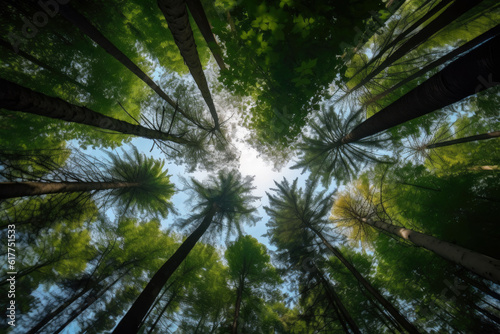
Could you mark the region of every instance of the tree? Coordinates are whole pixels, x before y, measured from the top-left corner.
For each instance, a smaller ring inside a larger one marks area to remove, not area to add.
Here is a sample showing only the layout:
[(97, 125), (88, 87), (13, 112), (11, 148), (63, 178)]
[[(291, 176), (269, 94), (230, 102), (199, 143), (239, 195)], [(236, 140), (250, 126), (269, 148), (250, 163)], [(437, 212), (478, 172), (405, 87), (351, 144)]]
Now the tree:
[[(348, 128), (355, 117), (354, 115), (344, 121), (344, 126), (339, 129), (325, 124), (325, 131), (316, 124), (313, 128), (315, 132), (313, 138), (305, 137), (305, 144), (301, 146), (300, 162), (293, 167), (315, 170), (323, 178), (324, 182), (328, 182), (333, 172), (328, 166), (333, 167), (337, 161), (347, 158), (339, 157), (344, 149), (341, 149), (344, 145), (352, 145), (358, 141), (432, 112), (488, 88), (478, 82), (477, 78), (491, 77), (500, 73), (500, 67), (493, 59), (493, 55), (500, 51), (500, 37), (497, 36), (456, 60), (432, 77), (396, 101), (352, 129)], [(355, 157), (364, 157), (365, 153), (354, 147), (345, 149), (355, 152)], [(352, 161), (341, 161), (344, 165), (338, 164), (349, 171), (352, 165)], [(367, 139), (366, 143), (373, 144), (371, 140)], [(360, 146), (367, 145), (363, 142), (359, 142)], [(491, 86), (499, 84), (492, 81)], [(325, 160), (330, 164), (325, 166)]]
[(42, 179), (29, 180), (23, 179), (0, 183), (0, 198), (4, 199), (8, 198), (68, 192), (86, 192), (106, 190), (110, 190), (108, 194), (112, 203), (117, 203), (125, 212), (130, 210), (148, 214), (166, 217), (169, 211), (174, 210), (170, 200), (174, 192), (174, 187), (170, 182), (170, 177), (164, 169), (164, 161), (144, 156), (134, 146), (131, 152), (123, 152), (123, 158), (109, 153), (109, 167), (96, 159), (92, 160), (82, 156), (73, 158), (73, 163), (57, 170)]
[(61, 6), (61, 13), (66, 19), (72, 23), (99, 45), (108, 53), (120, 62), (139, 78), (143, 81), (159, 95), (164, 100), (170, 105), (175, 108), (185, 117), (191, 120), (190, 116), (177, 106), (179, 105), (171, 98), (146, 74), (121, 51), (113, 44), (82, 15), (70, 5), (66, 3), (66, 5)]
[(6, 80), (0, 78), (0, 87), (2, 90), (0, 97), (0, 107), (10, 110), (18, 111), (71, 122), (88, 125), (100, 128), (143, 137), (151, 139), (163, 140), (181, 144), (188, 144), (188, 141), (177, 135), (173, 135), (157, 130), (148, 128), (138, 125), (134, 125), (130, 123), (106, 116), (82, 106), (75, 105), (58, 98), (52, 97), (39, 93)]
[(165, 17), (171, 32), (183, 58), (191, 73), (208, 107), (214, 121), (214, 129), (219, 131), (220, 127), (218, 116), (215, 107), (199, 57), (196, 47), (192, 30), (189, 21), (185, 0), (168, 1), (162, 0), (158, 0), (158, 5)]
[(434, 61), (429, 63), (411, 75), (401, 80), (393, 86), (374, 96), (369, 98), (365, 105), (371, 104), (393, 92), (399, 88), (412, 81), (422, 76), (428, 72), (447, 62), (452, 60), (456, 57), (476, 47), (487, 40), (499, 34), (500, 32), (500, 26), (497, 25), (486, 32), (478, 36), (472, 40), (466, 43)]
[(331, 196), (325, 195), (326, 190), (315, 195), (315, 182), (309, 181), (306, 186), (306, 190), (297, 189), (297, 179), (291, 184), (285, 179), (280, 183), (274, 182), (277, 187), (275, 196), (268, 194), (270, 203), (270, 207), (265, 207), (266, 211), (272, 218), (270, 225), (272, 227), (282, 224), (287, 224), (291, 229), (293, 224), (295, 228), (311, 232), (319, 238), (326, 248), (330, 250), (354, 276), (362, 286), (368, 290), (383, 306), (394, 318), (402, 327), (410, 333), (419, 333), (416, 327), (409, 322), (387, 299), (371, 285), (341, 253), (339, 249), (332, 245), (326, 238), (321, 231), (321, 227), (325, 222), (325, 217), (331, 204)]
[(377, 203), (372, 202), (372, 191), (367, 183), (359, 183), (347, 191), (337, 195), (332, 211), (334, 221), (338, 219), (342, 225), (349, 224), (351, 228), (360, 229), (355, 225), (367, 225), (381, 231), (386, 232), (411, 242), (417, 246), (425, 248), (448, 260), (463, 266), (479, 275), (496, 283), (500, 283), (500, 261), (457, 245), (441, 240), (432, 236), (399, 226), (388, 223), (382, 218), (378, 217)]
[[(456, 0), (437, 17), (417, 33), (408, 40), (393, 53), (386, 58), (377, 68), (373, 70), (360, 81), (351, 91), (353, 91), (363, 86), (392, 63), (403, 56), (411, 50), (419, 45), (429, 38), (438, 31), (483, 1), (481, 0), (476, 0), (472, 1), (464, 0)], [(441, 5), (445, 5), (448, 1), (442, 1), (436, 7), (440, 9)], [(374, 57), (375, 61), (379, 57)]]
[(227, 173), (221, 172), (215, 177), (210, 177), (207, 183), (203, 184), (192, 179), (192, 189), (199, 200), (196, 206), (199, 212), (195, 213), (184, 221), (186, 223), (201, 222), (198, 226), (181, 245), (177, 250), (154, 275), (126, 314), (116, 327), (113, 333), (136, 333), (143, 318), (170, 277), (214, 221), (218, 223), (218, 230), (226, 228), (228, 235), (235, 229), (241, 233), (240, 223), (246, 221), (252, 222), (257, 220), (253, 213), (255, 209), (249, 204), (257, 198), (250, 195), (252, 178), (243, 179), (239, 173), (233, 171)]
[(187, 0), (186, 2), (190, 12), (194, 19), (214, 57), (221, 71), (226, 69), (222, 56), (222, 50), (216, 41), (213, 34), (211, 29), (210, 24), (206, 15), (202, 4), (200, 0)]
[(238, 327), (241, 305), (244, 295), (252, 295), (256, 294), (256, 290), (264, 284), (271, 286), (279, 283), (279, 277), (270, 262), (270, 258), (264, 245), (260, 244), (256, 239), (250, 236), (241, 236), (233, 243), (229, 245), (225, 253), (225, 257), (228, 262), (229, 276), (235, 285), (236, 291), (236, 299), (234, 311), (234, 315), (231, 328), (231, 333), (238, 334)]

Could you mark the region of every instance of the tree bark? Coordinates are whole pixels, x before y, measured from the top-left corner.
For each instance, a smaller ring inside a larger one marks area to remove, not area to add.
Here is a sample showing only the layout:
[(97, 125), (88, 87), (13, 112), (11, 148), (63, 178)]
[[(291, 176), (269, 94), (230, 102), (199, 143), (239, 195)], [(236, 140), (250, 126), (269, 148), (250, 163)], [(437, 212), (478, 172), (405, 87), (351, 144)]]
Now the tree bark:
[(169, 28), (172, 33), (175, 42), (178, 47), (180, 52), (208, 107), (214, 121), (215, 127), (218, 131), (220, 127), (217, 113), (199, 57), (196, 46), (193, 34), (189, 21), (189, 17), (187, 12), (185, 0), (158, 0), (157, 2), (159, 7), (163, 13)]
[(58, 98), (53, 97), (37, 92), (0, 78), (0, 108), (34, 114), (55, 119), (92, 126), (99, 128), (142, 137), (150, 139), (155, 139), (174, 142), (180, 144), (188, 144), (188, 141), (177, 136), (133, 124), (110, 117), (104, 115), (84, 107), (75, 105)]
[(57, 182), (53, 183), (41, 182), (0, 182), (0, 199), (14, 198), (16, 197), (33, 196), (47, 194), (73, 192), (85, 192), (97, 190), (103, 190), (123, 188), (128, 188), (140, 186), (140, 183), (134, 182), (135, 183), (127, 182)]
[(348, 134), (340, 140), (340, 144), (347, 144), (375, 134), (432, 112), (500, 83), (500, 63), (496, 60), (500, 52), (500, 36), (497, 36), (478, 47), (450, 64), (441, 71), (393, 103), (358, 125)]
[(237, 334), (238, 332), (238, 322), (241, 304), (242, 299), (242, 295), (244, 287), (244, 282), (240, 282), (240, 285), (237, 290), (237, 297), (235, 305), (235, 312), (233, 321), (232, 326), (231, 334)]
[(430, 149), (435, 148), (447, 146), (463, 143), (474, 141), (493, 139), (494, 138), (500, 137), (500, 131), (493, 131), (495, 132), (491, 132), (472, 136), (456, 139), (454, 140), (444, 141), (432, 144), (426, 146), (426, 149)]
[(468, 51), (474, 48), (490, 38), (494, 37), (500, 33), (500, 25), (497, 26), (480, 35), (472, 40), (466, 43), (433, 62), (432, 62), (425, 66), (421, 69), (413, 74), (400, 81), (397, 84), (381, 93), (378, 94), (370, 99), (370, 100), (364, 104), (368, 105), (375, 102), (415, 79), (420, 77), (431, 70), (443, 64)]
[(500, 285), (500, 260), (495, 259), (485, 255), (477, 253), (462, 247), (416, 231), (393, 225), (380, 221), (373, 221), (363, 218), (362, 220), (369, 225), (392, 234), (409, 241), (418, 246), (425, 248), (450, 261), (460, 265), (477, 274), (484, 278), (494, 282)]
[(382, 305), (396, 320), (408, 333), (413, 334), (418, 334), (420, 333), (415, 326), (410, 323), (403, 315), (370, 284), (357, 270), (353, 265), (344, 258), (341, 252), (337, 248), (330, 244), (322, 234), (317, 230), (311, 226), (306, 226), (310, 229), (321, 239), (323, 243), (342, 263), (355, 277)]
[(220, 47), (217, 43), (212, 32), (211, 27), (200, 0), (186, 0), (188, 8), (198, 27), (209, 47), (221, 71), (226, 69), (222, 56), (222, 51)]
[(407, 41), (392, 54), (388, 57), (375, 69), (371, 72), (359, 83), (350, 91), (356, 90), (367, 83), (378, 74), (394, 62), (430, 38), (440, 30), (477, 5), (483, 1), (481, 0), (455, 0), (453, 4), (451, 5), (435, 19)]
[(113, 334), (120, 334), (137, 333), (142, 320), (152, 305), (159, 294), (162, 288), (178, 267), (188, 255), (191, 250), (209, 227), (217, 209), (214, 205), (207, 214), (200, 225), (182, 244), (177, 250), (154, 275), (139, 296), (125, 315), (115, 328)]

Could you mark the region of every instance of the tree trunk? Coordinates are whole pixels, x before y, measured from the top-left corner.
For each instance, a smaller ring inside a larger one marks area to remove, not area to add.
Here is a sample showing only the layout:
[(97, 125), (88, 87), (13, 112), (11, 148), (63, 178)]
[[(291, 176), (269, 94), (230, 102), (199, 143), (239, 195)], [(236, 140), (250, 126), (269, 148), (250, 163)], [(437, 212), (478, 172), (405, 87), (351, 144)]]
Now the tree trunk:
[(168, 307), (173, 301), (177, 295), (177, 291), (174, 291), (172, 295), (170, 297), (168, 301), (162, 309), (155, 321), (147, 333), (147, 334), (151, 334), (155, 328)]
[(361, 285), (362, 284), (381, 304), (396, 320), (408, 333), (413, 334), (419, 334), (419, 332), (415, 326), (413, 325), (387, 300), (362, 276), (352, 264), (345, 259), (340, 251), (335, 247), (328, 242), (321, 233), (311, 226), (306, 226), (310, 229), (321, 239), (323, 243), (342, 263), (355, 277)]
[(172, 34), (181, 54), (207, 105), (214, 121), (215, 129), (219, 130), (219, 122), (217, 113), (210, 92), (206, 78), (200, 61), (191, 27), (189, 21), (189, 17), (187, 12), (185, 0), (158, 0), (157, 2), (159, 7), (163, 13)]
[[(69, 319), (54, 332), (52, 333), (57, 334), (59, 333), (63, 330), (75, 319), (80, 315), (89, 307), (92, 305), (100, 298), (111, 288), (118, 282), (129, 272), (131, 268), (130, 269), (120, 275), (110, 284), (105, 288), (102, 290), (98, 291), (98, 294), (91, 297), (90, 299), (86, 299), (84, 305), (80, 307), (78, 311), (76, 310), (72, 313)], [(86, 297), (88, 298), (91, 296), (90, 295)]]
[(66, 121), (81, 124), (93, 126), (99, 128), (142, 137), (150, 139), (155, 139), (174, 142), (180, 144), (188, 144), (188, 141), (174, 135), (133, 124), (110, 117), (104, 115), (84, 107), (75, 105), (58, 98), (48, 96), (42, 93), (37, 92), (0, 78), (0, 108), (34, 114), (42, 116)]
[(392, 234), (409, 241), (418, 246), (425, 248), (450, 261), (460, 265), (477, 274), (500, 285), (500, 260), (495, 259), (485, 255), (477, 253), (457, 245), (444, 241), (442, 241), (437, 238), (405, 228), (393, 225), (380, 221), (373, 221), (363, 218), (362, 220), (369, 225)]
[(474, 141), (493, 139), (494, 138), (500, 137), (500, 131), (493, 131), (495, 132), (491, 132), (472, 136), (456, 139), (454, 140), (444, 141), (428, 145), (424, 148), (429, 149), (447, 146)]
[(402, 32), (398, 36), (379, 51), (376, 56), (372, 57), (366, 64), (351, 77), (351, 79), (366, 69), (377, 60), (381, 58), (385, 53), (402, 41), (405, 37), (416, 29), (422, 24), (432, 17), (449, 4), (453, 0), (443, 0), (435, 6), (419, 19), (409, 27)]
[(122, 64), (144, 82), (169, 104), (173, 107), (177, 109), (177, 104), (145, 73), (109, 40), (81, 14), (70, 5), (60, 5), (60, 11), (62, 16), (80, 30), (108, 53)]
[(377, 95), (371, 98), (365, 105), (368, 105), (375, 102), (415, 79), (420, 77), (429, 71), (443, 64), (468, 51), (474, 48), (490, 38), (494, 37), (500, 33), (500, 25), (497, 26), (480, 35), (472, 40), (466, 43), (433, 62), (430, 63), (418, 71), (402, 80), (392, 87)]
[(459, 274), (461, 275), (456, 275), (465, 282), (473, 286), (482, 292), (486, 294), (500, 302), (500, 294), (494, 291), (487, 286), (487, 285), (480, 281), (478, 281), (469, 277), (465, 274)]
[(83, 295), (90, 289), (88, 288), (87, 288), (74, 295), (63, 303), (56, 309), (48, 314), (40, 321), (33, 327), (26, 333), (28, 334), (35, 334), (58, 315), (62, 312), (68, 307), (75, 301)]
[(188, 255), (197, 242), (209, 227), (217, 210), (214, 205), (207, 214), (200, 225), (182, 244), (177, 250), (155, 274), (151, 279), (129, 310), (116, 327), (113, 332), (115, 334), (137, 333), (142, 320), (154, 302), (161, 290), (168, 280), (178, 267)]
[(348, 134), (340, 140), (340, 144), (347, 144), (375, 134), (432, 112), (500, 83), (500, 63), (496, 60), (500, 52), (500, 36), (497, 36), (478, 47), (450, 64), (441, 71), (393, 103), (358, 125)]
[(453, 4), (451, 5), (436, 18), (416, 34), (407, 41), (392, 54), (385, 59), (380, 65), (371, 72), (359, 83), (350, 91), (356, 90), (367, 83), (378, 74), (394, 62), (430, 38), (436, 33), (465, 13), (483, 1), (481, 0), (455, 0)]
[(47, 194), (73, 192), (87, 192), (97, 190), (102, 190), (137, 187), (141, 184), (134, 181), (134, 183), (128, 182), (56, 182), (52, 183), (44, 182), (0, 182), (0, 199), (14, 198), (16, 197), (33, 196)]
[[(28, 53), (21, 50), (19, 50), (15, 53), (20, 56), (34, 64), (51, 72), (63, 80), (67, 81), (85, 90), (88, 88), (85, 86), (67, 75), (63, 73), (59, 70), (43, 62), (39, 59), (35, 57)], [(9, 51), (13, 53), (11, 44), (4, 40), (5, 39), (0, 38), (0, 46)]]
[(198, 27), (209, 47), (221, 71), (226, 69), (222, 56), (222, 51), (220, 47), (217, 43), (212, 32), (211, 27), (200, 0), (186, 0), (188, 8)]
[[(340, 298), (335, 291), (331, 286), (329, 281), (325, 278), (323, 272), (316, 267), (316, 270), (321, 281), (324, 287), (327, 292), (327, 295), (333, 308), (336, 305), (343, 317), (349, 325), (353, 333), (357, 334), (361, 334), (359, 328), (350, 314), (345, 307)], [(350, 333), (344, 326), (344, 331), (348, 334)]]
[(235, 305), (235, 312), (233, 321), (232, 326), (231, 334), (237, 334), (238, 332), (238, 322), (241, 304), (242, 299), (242, 295), (244, 287), (244, 282), (240, 282), (240, 285), (237, 290), (237, 297)]

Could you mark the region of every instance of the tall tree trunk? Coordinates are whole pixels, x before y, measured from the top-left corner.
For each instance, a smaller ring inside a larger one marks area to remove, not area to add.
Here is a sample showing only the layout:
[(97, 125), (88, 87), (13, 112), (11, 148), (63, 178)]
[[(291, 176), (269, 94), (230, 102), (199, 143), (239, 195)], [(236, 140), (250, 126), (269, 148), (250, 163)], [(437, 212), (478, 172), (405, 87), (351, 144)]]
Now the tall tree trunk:
[(317, 235), (321, 239), (323, 243), (342, 263), (355, 277), (361, 285), (367, 289), (381, 304), (395, 319), (408, 333), (413, 334), (420, 334), (416, 327), (409, 322), (391, 303), (382, 296), (378, 290), (373, 287), (357, 270), (351, 263), (344, 258), (341, 252), (337, 248), (330, 244), (322, 234), (310, 225), (306, 226)]
[(173, 301), (177, 295), (177, 291), (174, 291), (172, 295), (170, 297), (168, 301), (162, 309), (155, 321), (151, 327), (148, 331), (147, 334), (151, 334), (155, 328), (168, 307)]
[(432, 144), (425, 146), (426, 149), (430, 149), (435, 148), (447, 146), (474, 141), (493, 139), (494, 138), (500, 137), (500, 131), (493, 131), (495, 132), (491, 132), (472, 136), (456, 139), (454, 140), (444, 141)]
[(435, 6), (419, 19), (415, 22), (409, 27), (402, 32), (393, 40), (385, 46), (373, 57), (359, 70), (350, 78), (353, 78), (366, 69), (377, 60), (381, 58), (385, 53), (395, 46), (400, 42), (407, 36), (425, 22), (436, 14), (451, 2), (454, 0), (443, 0)]
[(180, 52), (208, 107), (212, 116), (216, 130), (220, 129), (218, 116), (210, 92), (206, 78), (200, 61), (191, 27), (189, 21), (185, 0), (158, 0), (157, 2), (159, 7), (163, 13), (174, 38), (175, 42), (178, 47)]
[(133, 182), (56, 182), (52, 183), (44, 182), (0, 182), (0, 199), (14, 198), (16, 197), (33, 196), (47, 194), (73, 192), (85, 192), (97, 190), (103, 190), (123, 188), (139, 187), (141, 183)]
[(177, 103), (168, 96), (158, 85), (129, 58), (121, 51), (109, 40), (88, 20), (70, 5), (60, 5), (60, 9), (61, 15), (80, 30), (108, 53), (143, 81), (152, 89), (164, 100), (170, 105), (175, 108), (184, 116), (188, 119), (190, 118), (185, 112), (178, 107)]
[(222, 51), (220, 47), (217, 43), (212, 32), (211, 27), (200, 0), (186, 0), (188, 8), (198, 27), (209, 47), (221, 71), (226, 69), (222, 56)]
[[(87, 87), (60, 71), (60, 70), (53, 67), (44, 62), (28, 53), (21, 50), (17, 50), (16, 54), (20, 56), (34, 64), (51, 72), (57, 76), (61, 79), (69, 82), (85, 90), (87, 89)], [(6, 50), (13, 53), (12, 47), (10, 43), (1, 38), (0, 39), (0, 45)]]
[(75, 105), (58, 98), (48, 96), (42, 93), (37, 92), (0, 78), (0, 108), (34, 114), (42, 116), (95, 127), (147, 138), (174, 142), (180, 144), (189, 144), (185, 139), (163, 132), (136, 125), (110, 117), (104, 115), (84, 107)]
[(450, 261), (460, 265), (477, 274), (500, 285), (500, 260), (495, 259), (485, 255), (477, 253), (462, 247), (439, 239), (428, 235), (398, 226), (393, 225), (380, 221), (374, 221), (362, 218), (363, 222), (375, 228), (392, 234), (409, 241), (418, 246), (425, 248)]
[(382, 98), (415, 79), (420, 77), (431, 70), (443, 64), (468, 51), (474, 48), (490, 38), (494, 37), (500, 33), (500, 25), (498, 25), (493, 28), (475, 38), (436, 60), (428, 64), (413, 74), (405, 78), (392, 87), (377, 95), (369, 99), (365, 104), (366, 105), (373, 103)]
[[(63, 330), (75, 319), (80, 315), (89, 307), (92, 305), (117, 283), (132, 269), (130, 268), (125, 272), (119, 275), (113, 282), (103, 289), (97, 292), (97, 294), (92, 296), (92, 298), (87, 301), (87, 299), (85, 300), (85, 304), (81, 306), (78, 310), (75, 310), (67, 320), (67, 321), (60, 326), (57, 330), (52, 333), (57, 334)], [(89, 295), (87, 298), (91, 296)]]
[(75, 301), (86, 293), (91, 288), (86, 288), (72, 296), (72, 297), (64, 302), (57, 308), (48, 314), (40, 321), (25, 334), (35, 334), (47, 324), (51, 321), (68, 307)]
[(353, 91), (363, 86), (394, 62), (427, 40), (440, 30), (477, 5), (484, 0), (455, 0), (453, 4), (451, 5), (435, 19), (407, 41), (392, 54), (388, 57), (376, 68), (358, 83), (351, 91)]
[(497, 36), (478, 47), (450, 64), (441, 71), (393, 103), (358, 125), (348, 134), (340, 140), (340, 145), (347, 144), (375, 134), (432, 112), (500, 83), (500, 63), (496, 60), (500, 52), (500, 36)]
[(240, 285), (237, 290), (237, 296), (235, 304), (235, 311), (232, 325), (231, 334), (237, 334), (238, 332), (238, 322), (241, 304), (243, 291), (244, 287), (244, 281), (239, 283), (241, 284)]
[(207, 214), (200, 225), (182, 244), (176, 251), (154, 275), (128, 311), (113, 331), (114, 334), (118, 334), (137, 333), (142, 320), (154, 302), (163, 287), (171, 276), (193, 248), (211, 224), (213, 218), (217, 211), (215, 204)]
[[(340, 298), (335, 291), (331, 286), (329, 281), (325, 278), (323, 273), (316, 265), (316, 270), (317, 274), (321, 281), (324, 287), (327, 292), (327, 295), (333, 308), (335, 304), (343, 317), (349, 325), (353, 333), (357, 334), (361, 334), (359, 328), (350, 314), (345, 307)], [(349, 334), (348, 328), (344, 328), (344, 331)]]
[(473, 286), (482, 292), (486, 294), (500, 302), (500, 294), (496, 292), (491, 289), (485, 284), (482, 282), (475, 279), (469, 277), (465, 274), (461, 274), (457, 276), (465, 282)]
[(474, 304), (472, 304), (472, 308), (477, 311), (481, 313), (485, 316), (499, 325), (500, 325), (500, 317), (499, 317), (492, 313)]

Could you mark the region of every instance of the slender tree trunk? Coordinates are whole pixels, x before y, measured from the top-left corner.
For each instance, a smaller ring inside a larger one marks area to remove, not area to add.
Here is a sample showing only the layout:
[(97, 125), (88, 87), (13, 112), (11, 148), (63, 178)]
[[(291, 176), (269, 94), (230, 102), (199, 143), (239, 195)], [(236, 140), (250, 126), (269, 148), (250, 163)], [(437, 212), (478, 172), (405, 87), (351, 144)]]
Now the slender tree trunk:
[(16, 197), (33, 196), (47, 194), (73, 192), (85, 192), (97, 190), (103, 190), (123, 188), (130, 188), (140, 186), (140, 183), (134, 182), (135, 183), (127, 182), (56, 182), (52, 183), (40, 182), (0, 182), (0, 199), (14, 198)]
[(500, 283), (500, 260), (495, 259), (485, 255), (477, 253), (462, 247), (416, 231), (393, 225), (380, 221), (374, 221), (363, 218), (362, 221), (371, 226), (402, 238), (409, 241), (418, 246), (425, 248), (450, 261), (460, 265), (477, 274), (484, 278), (492, 281), (498, 284)]
[(375, 134), (416, 118), (420, 117), (458, 101), (468, 96), (479, 92), (500, 83), (500, 63), (496, 60), (500, 52), (500, 36), (497, 36), (478, 47), (450, 64), (441, 71), (393, 103), (358, 125), (348, 134), (340, 140), (340, 144), (347, 144)]
[[(15, 53), (20, 56), (34, 64), (51, 72), (55, 75), (62, 79), (67, 81), (85, 90), (87, 89), (85, 86), (67, 75), (63, 73), (59, 70), (43, 62), (39, 59), (35, 57), (28, 53), (21, 50), (19, 50)], [(0, 45), (6, 50), (13, 52), (11, 44), (4, 40), (5, 39), (0, 38)]]
[(235, 309), (234, 318), (233, 320), (231, 334), (237, 334), (238, 332), (238, 322), (241, 304), (243, 291), (244, 287), (244, 282), (240, 282), (240, 285), (237, 290), (237, 296), (235, 305)]
[(377, 60), (381, 58), (385, 53), (395, 46), (400, 42), (407, 36), (425, 22), (436, 14), (451, 2), (453, 0), (443, 0), (435, 6), (424, 15), (422, 17), (401, 33), (393, 40), (384, 47), (378, 52), (376, 56), (372, 57), (363, 67), (354, 74), (351, 78), (353, 78), (366, 69)]
[(163, 13), (174, 38), (175, 42), (179, 49), (181, 54), (207, 105), (214, 121), (215, 129), (219, 130), (219, 122), (217, 113), (199, 57), (196, 46), (193, 34), (189, 21), (185, 0), (158, 0), (157, 2), (159, 7)]
[(481, 313), (491, 320), (500, 325), (500, 318), (494, 314), (474, 304), (472, 304), (472, 308), (477, 311)]
[(188, 255), (191, 250), (209, 227), (217, 210), (214, 205), (207, 214), (200, 225), (182, 244), (177, 250), (155, 274), (151, 279), (134, 303), (113, 331), (114, 334), (118, 334), (137, 333), (140, 323), (159, 294), (161, 290), (168, 280), (178, 267)]
[(490, 38), (494, 37), (500, 33), (500, 25), (498, 25), (493, 28), (482, 34), (445, 55), (446, 56), (441, 57), (435, 61), (428, 64), (418, 71), (402, 80), (392, 87), (377, 95), (369, 99), (365, 104), (366, 105), (373, 103), (382, 98), (415, 79), (420, 77), (431, 70), (435, 68), (474, 48)]
[(80, 124), (88, 125), (103, 129), (111, 130), (125, 134), (129, 134), (150, 139), (155, 139), (174, 142), (180, 144), (188, 144), (188, 141), (177, 136), (133, 124), (100, 114), (85, 107), (81, 107), (70, 103), (58, 98), (48, 96), (18, 85), (14, 83), (0, 78), (0, 108), (34, 114), (42, 116)]
[(75, 301), (82, 296), (88, 291), (89, 291), (89, 288), (87, 288), (74, 295), (63, 303), (56, 309), (48, 314), (40, 321), (25, 334), (34, 334), (36, 333), (56, 317), (68, 307)]
[(476, 171), (494, 171), (499, 170), (499, 166), (497, 165), (484, 165), (482, 166), (475, 166), (468, 168), (469, 170)]
[(172, 100), (155, 82), (134, 63), (96, 28), (96, 27), (81, 14), (70, 5), (60, 5), (60, 12), (63, 17), (75, 26), (113, 57), (121, 63), (139, 78), (143, 81), (163, 99), (174, 108), (178, 108), (177, 103)]
[(500, 131), (493, 131), (495, 132), (491, 132), (472, 136), (456, 139), (454, 140), (444, 141), (428, 145), (424, 148), (429, 149), (447, 146), (463, 143), (474, 141), (493, 139), (494, 138), (500, 137)]
[(420, 334), (416, 327), (409, 322), (391, 303), (382, 296), (378, 290), (373, 287), (357, 270), (351, 263), (344, 258), (341, 252), (337, 248), (330, 244), (322, 234), (317, 230), (311, 226), (308, 226), (322, 241), (325, 246), (330, 250), (355, 277), (380, 303), (395, 319), (408, 333), (413, 334)]
[(226, 69), (222, 56), (222, 51), (220, 47), (217, 43), (212, 32), (211, 27), (200, 0), (186, 0), (188, 8), (198, 27), (209, 47), (221, 71)]
[[(331, 286), (329, 281), (325, 278), (323, 272), (316, 267), (317, 274), (321, 281), (324, 287), (327, 292), (327, 297), (328, 297), (333, 308), (335, 304), (343, 317), (349, 325), (353, 333), (357, 334), (361, 334), (359, 328), (350, 314), (345, 307), (340, 298), (335, 291)], [(344, 326), (344, 331), (348, 334), (350, 333)]]
[(482, 282), (476, 280), (469, 277), (465, 274), (461, 274), (457, 276), (465, 282), (473, 286), (482, 292), (486, 294), (500, 302), (500, 294), (496, 292), (491, 289), (485, 284)]
[(155, 321), (147, 333), (147, 334), (151, 334), (155, 328), (168, 307), (173, 301), (177, 295), (177, 291), (174, 291), (172, 295), (170, 297), (168, 301), (162, 309)]
[[(53, 333), (53, 334), (57, 334), (61, 332), (63, 330), (75, 319), (83, 313), (86, 309), (92, 305), (100, 298), (110, 289), (118, 282), (129, 272), (131, 268), (130, 269), (120, 275), (110, 284), (105, 288), (103, 290), (99, 291), (97, 295), (92, 296), (87, 302), (87, 298), (85, 303), (78, 311), (76, 310), (72, 313), (69, 319), (54, 332)], [(86, 298), (90, 297), (90, 294), (89, 296)]]
[(351, 91), (353, 91), (363, 86), (390, 65), (427, 40), (440, 30), (477, 5), (483, 1), (481, 0), (456, 0), (450, 6), (435, 19), (407, 41), (392, 54), (388, 57), (376, 68), (358, 83)]

